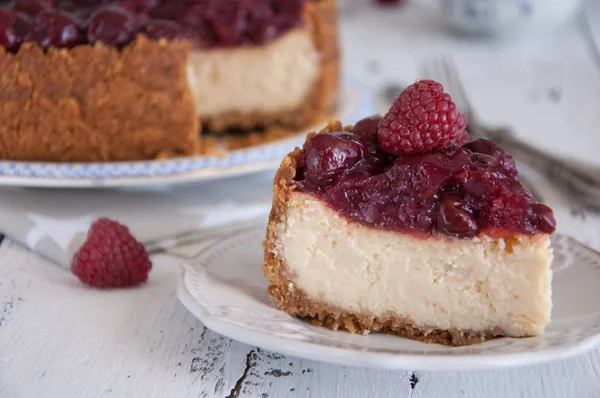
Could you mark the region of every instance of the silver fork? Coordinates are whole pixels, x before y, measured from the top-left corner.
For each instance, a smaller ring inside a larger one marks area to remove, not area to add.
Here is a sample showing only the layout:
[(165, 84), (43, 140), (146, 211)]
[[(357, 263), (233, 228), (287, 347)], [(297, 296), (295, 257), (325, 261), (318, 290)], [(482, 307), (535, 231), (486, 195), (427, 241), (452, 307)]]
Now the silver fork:
[[(524, 142), (515, 136), (509, 128), (505, 127), (491, 128), (480, 123), (469, 101), (465, 90), (453, 61), (448, 57), (441, 56), (432, 58), (424, 63), (422, 70), (423, 76), (438, 80), (450, 93), (457, 106), (468, 117), (468, 125), (467, 129), (473, 138), (487, 138), (492, 140), (509, 152), (516, 158), (544, 174), (555, 186), (575, 200), (582, 206), (590, 210), (600, 211), (600, 180), (576, 166), (556, 156), (547, 153)], [(539, 198), (539, 193), (534, 189), (534, 185), (521, 175), (522, 182), (531, 190), (533, 195)]]
[(143, 242), (147, 252), (151, 255), (162, 253), (167, 253), (172, 249), (191, 244), (196, 244), (223, 237), (228, 236), (247, 229), (264, 225), (266, 226), (266, 219), (268, 214), (254, 218), (237, 221), (217, 226), (186, 231), (168, 236), (161, 237), (157, 239), (150, 240)]

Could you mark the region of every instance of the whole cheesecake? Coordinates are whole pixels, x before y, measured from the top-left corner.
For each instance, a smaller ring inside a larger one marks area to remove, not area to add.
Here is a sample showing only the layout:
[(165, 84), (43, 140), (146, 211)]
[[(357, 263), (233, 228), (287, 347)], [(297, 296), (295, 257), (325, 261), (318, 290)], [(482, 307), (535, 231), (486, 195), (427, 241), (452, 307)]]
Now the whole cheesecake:
[(227, 136), (232, 146), (242, 146), (309, 127), (329, 117), (335, 110), (337, 101), (339, 58), (335, 0), (228, 0), (16, 0), (0, 2), (0, 158), (18, 160), (71, 161), (105, 161), (134, 160), (193, 155), (211, 150), (202, 137)]
[(293, 315), (311, 319), (314, 324), (356, 333), (385, 332), (433, 343), (452, 345), (467, 345), (502, 336), (515, 337), (536, 336), (542, 334), (551, 316), (551, 262), (553, 257), (549, 236), (556, 229), (552, 209), (535, 201), (519, 181), (514, 160), (493, 142), (483, 139), (469, 141), (464, 129), (466, 121), (439, 84), (431, 81), (419, 81), (405, 90), (385, 117), (373, 116), (347, 128), (334, 121), (318, 133), (309, 135), (302, 149), (296, 149), (283, 160), (274, 180), (274, 199), (267, 230), (263, 271), (270, 284), (269, 293), (279, 308)]

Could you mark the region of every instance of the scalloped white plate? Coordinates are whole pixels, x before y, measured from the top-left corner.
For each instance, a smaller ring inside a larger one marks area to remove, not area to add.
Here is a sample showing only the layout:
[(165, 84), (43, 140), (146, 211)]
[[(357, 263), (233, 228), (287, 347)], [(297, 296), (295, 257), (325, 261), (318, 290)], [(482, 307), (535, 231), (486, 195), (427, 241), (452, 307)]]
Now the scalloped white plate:
[[(289, 138), (279, 140), (260, 145), (228, 152), (225, 156), (201, 156), (163, 160), (95, 163), (61, 163), (0, 160), (0, 186), (42, 187), (53, 188), (94, 188), (144, 186), (169, 184), (223, 178), (277, 168), (282, 158), (296, 146), (301, 146), (307, 132), (322, 126), (316, 126)], [(340, 95), (340, 108), (337, 116), (346, 123), (352, 123), (375, 113), (376, 109), (374, 98), (366, 87), (351, 79), (345, 79)]]
[(219, 240), (183, 265), (178, 288), (179, 297), (186, 307), (208, 327), (216, 332), (233, 339), (269, 350), (308, 359), (353, 366), (392, 369), (433, 370), (473, 370), (508, 367), (555, 360), (583, 353), (600, 342), (600, 253), (564, 235), (554, 234), (553, 243), (555, 251), (553, 289), (554, 306), (551, 321), (543, 337), (518, 339), (504, 338), (492, 340), (481, 344), (457, 348), (419, 342), (384, 334), (358, 335), (317, 327), (277, 310), (267, 293), (267, 284), (261, 269), (263, 253), (261, 244), (264, 238), (265, 227), (261, 225), (251, 227)]

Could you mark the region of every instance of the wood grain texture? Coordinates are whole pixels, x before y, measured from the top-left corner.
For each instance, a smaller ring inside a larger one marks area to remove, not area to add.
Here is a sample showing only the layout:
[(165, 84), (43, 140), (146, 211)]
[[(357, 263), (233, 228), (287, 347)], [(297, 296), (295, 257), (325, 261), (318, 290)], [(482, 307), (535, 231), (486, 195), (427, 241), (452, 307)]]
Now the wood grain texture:
[[(444, 397), (600, 397), (600, 350), (594, 351), (580, 357), (537, 366), (489, 372), (389, 372), (330, 365), (279, 355), (229, 340), (205, 329), (178, 301), (175, 294), (178, 258), (156, 255), (150, 283), (143, 288), (108, 292), (91, 290), (80, 286), (68, 273), (7, 239), (0, 246), (0, 398), (143, 397)], [(452, 53), (476, 110), (486, 123), (511, 125), (522, 138), (551, 151), (596, 161), (600, 141), (600, 64), (595, 53), (600, 42), (600, 2), (590, 2), (583, 19), (578, 24), (547, 35), (504, 41), (472, 41), (453, 36), (429, 23), (433, 20), (412, 2), (406, 8), (379, 10), (365, 7), (365, 2), (347, 0), (341, 28), (346, 73), (377, 91), (390, 82), (409, 82), (417, 78), (421, 60), (432, 53)], [(560, 231), (600, 250), (600, 216), (581, 209), (569, 199), (568, 192), (559, 192), (539, 174), (530, 174), (547, 202), (555, 209)], [(176, 254), (189, 255), (198, 248), (182, 248)]]
[[(201, 397), (224, 396), (235, 382), (237, 375), (242, 373), (246, 348), (205, 329), (176, 299), (175, 292), (176, 262), (169, 258), (156, 258), (152, 281), (144, 288), (116, 291), (109, 294), (85, 288), (59, 267), (40, 259), (36, 255), (9, 241), (0, 247), (0, 279), (3, 284), (0, 297), (2, 311), (0, 329), (0, 397), (39, 397), (43, 396), (98, 397), (114, 392), (118, 396), (169, 396), (175, 391), (186, 391), (186, 396)], [(161, 383), (148, 383), (158, 379)]]

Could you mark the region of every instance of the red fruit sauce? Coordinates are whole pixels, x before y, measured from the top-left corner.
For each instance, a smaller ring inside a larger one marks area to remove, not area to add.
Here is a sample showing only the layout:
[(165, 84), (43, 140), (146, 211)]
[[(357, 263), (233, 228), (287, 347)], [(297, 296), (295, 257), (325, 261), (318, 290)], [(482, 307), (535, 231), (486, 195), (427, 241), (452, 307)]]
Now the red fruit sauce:
[(302, 23), (302, 11), (305, 0), (22, 0), (6, 1), (0, 0), (0, 45), (10, 52), (16, 52), (24, 42), (36, 42), (44, 48), (70, 48), (78, 44), (94, 43), (100, 41), (107, 45), (120, 48), (131, 42), (140, 32), (153, 39), (174, 39), (183, 37), (189, 39), (199, 48), (258, 45), (271, 40)]
[(319, 198), (348, 219), (377, 228), (412, 233), (420, 236), (443, 235), (461, 238), (469, 238), (481, 235), (500, 236), (510, 233), (534, 234), (539, 232), (551, 234), (556, 225), (552, 210), (547, 206), (536, 202), (519, 181), (514, 159), (490, 140), (480, 139), (439, 151), (397, 156), (384, 153), (376, 140), (379, 117), (372, 117), (357, 123), (352, 132), (319, 133), (306, 143), (296, 177), (300, 190)]

